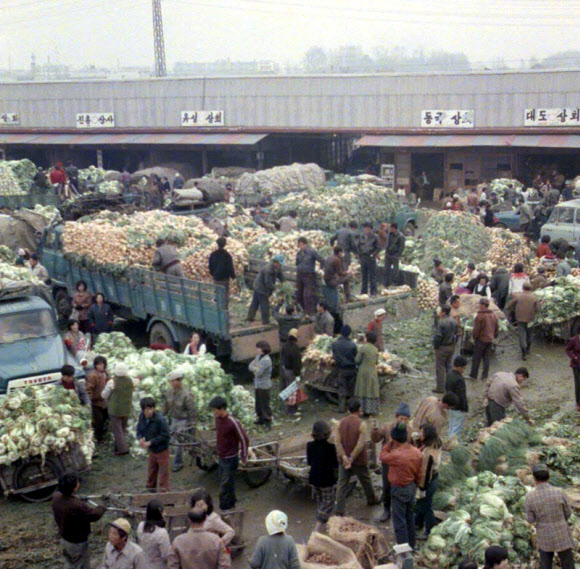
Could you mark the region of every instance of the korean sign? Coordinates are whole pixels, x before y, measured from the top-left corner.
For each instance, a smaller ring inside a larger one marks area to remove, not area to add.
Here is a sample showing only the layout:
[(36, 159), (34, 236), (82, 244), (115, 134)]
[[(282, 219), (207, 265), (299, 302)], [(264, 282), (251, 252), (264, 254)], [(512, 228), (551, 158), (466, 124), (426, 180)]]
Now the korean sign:
[(580, 108), (555, 108), (533, 109), (525, 109), (524, 122), (524, 126), (580, 126)]
[(103, 112), (99, 113), (76, 113), (76, 128), (110, 128), (115, 127), (115, 114), (108, 112)]
[(0, 125), (20, 125), (20, 117), (19, 113), (9, 112), (0, 112)]
[(474, 128), (474, 110), (423, 110), (421, 114), (421, 127), (440, 128)]
[(223, 110), (195, 110), (191, 111), (181, 111), (181, 126), (191, 126), (212, 127), (225, 126), (225, 116)]

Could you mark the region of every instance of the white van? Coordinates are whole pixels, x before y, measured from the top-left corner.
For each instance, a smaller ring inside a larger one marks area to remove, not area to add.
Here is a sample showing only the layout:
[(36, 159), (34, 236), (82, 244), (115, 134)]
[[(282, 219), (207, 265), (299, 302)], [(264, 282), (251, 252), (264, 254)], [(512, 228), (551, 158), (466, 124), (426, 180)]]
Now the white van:
[(559, 239), (564, 239), (572, 245), (580, 238), (580, 199), (576, 199), (567, 201), (555, 206), (546, 224), (541, 227), (541, 236), (549, 235), (552, 241)]

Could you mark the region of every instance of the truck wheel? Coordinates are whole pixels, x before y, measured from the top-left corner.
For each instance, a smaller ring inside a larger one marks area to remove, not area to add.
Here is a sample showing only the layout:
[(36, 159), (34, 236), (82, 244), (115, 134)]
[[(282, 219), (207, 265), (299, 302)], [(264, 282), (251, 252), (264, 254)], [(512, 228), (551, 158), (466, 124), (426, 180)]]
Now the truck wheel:
[(404, 231), (404, 235), (409, 237), (413, 237), (415, 234), (416, 228), (413, 222), (409, 221), (405, 226)]
[(247, 470), (243, 471), (244, 479), (247, 485), (251, 488), (257, 488), (261, 486), (267, 482), (270, 477), (272, 473), (272, 468), (261, 468), (259, 469), (251, 470)]
[(212, 471), (216, 469), (218, 465), (215, 461), (213, 462), (207, 462), (207, 458), (205, 456), (202, 460), (202, 457), (196, 456), (195, 459), (196, 466), (201, 470), (208, 472)]
[(173, 337), (168, 327), (164, 323), (158, 322), (151, 327), (149, 335), (149, 340), (150, 344), (162, 344), (170, 346), (174, 346), (175, 344)]
[(36, 457), (21, 463), (15, 470), (13, 478), (13, 486), (15, 490), (21, 490), (41, 484), (50, 484), (49, 486), (21, 493), (23, 499), (29, 502), (41, 502), (49, 500), (55, 492), (57, 485), (59, 476), (62, 474), (60, 465), (51, 458), (45, 458), (44, 463), (40, 457)]
[(70, 299), (66, 290), (61, 288), (56, 292), (54, 297), (54, 301), (59, 319), (66, 321), (70, 316), (72, 312), (72, 304)]

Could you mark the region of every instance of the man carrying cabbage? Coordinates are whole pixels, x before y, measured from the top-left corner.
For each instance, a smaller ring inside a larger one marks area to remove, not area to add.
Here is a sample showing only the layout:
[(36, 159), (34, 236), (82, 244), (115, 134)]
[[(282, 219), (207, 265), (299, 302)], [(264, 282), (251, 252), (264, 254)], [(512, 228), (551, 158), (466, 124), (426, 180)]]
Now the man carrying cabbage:
[[(178, 432), (182, 432), (194, 425), (196, 416), (194, 400), (191, 392), (183, 386), (183, 381), (184, 375), (182, 371), (177, 370), (169, 373), (166, 378), (171, 387), (166, 391), (163, 407), (163, 414), (170, 423), (170, 431), (172, 436)], [(183, 447), (177, 446), (172, 468), (173, 473), (183, 469)]]

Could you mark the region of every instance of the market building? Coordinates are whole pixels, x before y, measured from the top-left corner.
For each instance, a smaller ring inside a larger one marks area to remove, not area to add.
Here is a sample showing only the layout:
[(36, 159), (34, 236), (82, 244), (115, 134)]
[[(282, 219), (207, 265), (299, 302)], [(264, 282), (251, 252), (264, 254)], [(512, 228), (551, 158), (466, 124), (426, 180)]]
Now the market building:
[(415, 189), (429, 200), (435, 188), (465, 188), (496, 177), (518, 177), (528, 184), (534, 172), (557, 170), (570, 178), (580, 172), (580, 70), (541, 70), (442, 74), (386, 74), (364, 75), (207, 77), (150, 79), (120, 81), (0, 83), (0, 157), (18, 158), (27, 156), (43, 166), (71, 158), (80, 166), (101, 162), (106, 169), (133, 169), (161, 164), (179, 167), (187, 176), (199, 176), (217, 166), (269, 167), (294, 162), (316, 162), (329, 169), (354, 173), (368, 170), (394, 172), (393, 183)]

